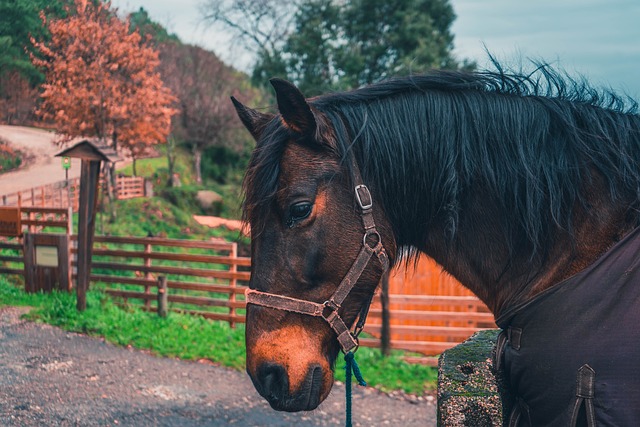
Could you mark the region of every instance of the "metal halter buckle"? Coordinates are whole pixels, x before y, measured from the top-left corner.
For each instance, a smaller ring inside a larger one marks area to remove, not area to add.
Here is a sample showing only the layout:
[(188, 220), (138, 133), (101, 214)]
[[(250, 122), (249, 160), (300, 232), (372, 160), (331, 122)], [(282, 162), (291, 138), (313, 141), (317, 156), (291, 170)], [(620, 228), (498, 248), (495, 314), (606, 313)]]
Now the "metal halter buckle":
[[(362, 210), (367, 210), (372, 208), (373, 204), (373, 200), (367, 186), (363, 184), (359, 184), (355, 188), (356, 199), (358, 203)], [(360, 194), (360, 190), (362, 190), (364, 195), (368, 199), (368, 203), (364, 203)]]

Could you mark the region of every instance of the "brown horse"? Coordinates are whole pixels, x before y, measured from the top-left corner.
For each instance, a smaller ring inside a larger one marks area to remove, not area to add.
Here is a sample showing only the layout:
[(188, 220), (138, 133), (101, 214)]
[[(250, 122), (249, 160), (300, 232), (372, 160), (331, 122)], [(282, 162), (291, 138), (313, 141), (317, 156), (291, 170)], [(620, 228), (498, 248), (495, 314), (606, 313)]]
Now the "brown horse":
[[(328, 394), (333, 383), (333, 365), (340, 350), (349, 351), (356, 345), (352, 333), (344, 333), (366, 309), (388, 261), (393, 264), (402, 252), (408, 260), (419, 251), (428, 254), (485, 302), (509, 333), (521, 308), (555, 292), (556, 285), (589, 267), (640, 223), (640, 117), (615, 94), (603, 94), (544, 66), (532, 74), (440, 72), (391, 80), (350, 92), (331, 94), (307, 100), (293, 84), (277, 79), (271, 81), (276, 93), (279, 115), (255, 111), (233, 100), (240, 118), (257, 142), (245, 180), (245, 215), (251, 226), (253, 260), (246, 324), (247, 370), (257, 390), (275, 409), (293, 411), (314, 409)], [(521, 411), (514, 417), (538, 425), (564, 425), (565, 409), (537, 418), (535, 398), (512, 371), (510, 382), (528, 417)], [(562, 404), (575, 406), (570, 416), (589, 414), (593, 399), (562, 396)], [(632, 375), (632, 396), (640, 398), (640, 374)], [(563, 318), (562, 303), (556, 310), (560, 324), (569, 325), (576, 319)], [(577, 369), (566, 374), (574, 392)], [(640, 349), (637, 334), (625, 351)], [(585, 356), (585, 363), (592, 367), (600, 362)], [(506, 358), (506, 370), (512, 368), (512, 359)], [(506, 342), (508, 351), (516, 348), (512, 341)]]

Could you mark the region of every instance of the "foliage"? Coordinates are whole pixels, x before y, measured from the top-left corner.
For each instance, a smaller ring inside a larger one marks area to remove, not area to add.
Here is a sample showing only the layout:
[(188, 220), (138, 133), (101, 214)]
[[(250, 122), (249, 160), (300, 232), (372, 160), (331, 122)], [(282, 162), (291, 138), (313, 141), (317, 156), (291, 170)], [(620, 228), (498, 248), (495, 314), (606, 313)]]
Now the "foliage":
[(67, 141), (74, 137), (97, 137), (105, 141), (109, 140), (114, 148), (123, 147), (135, 156), (140, 155), (149, 145), (164, 141), (170, 130), (170, 119), (175, 111), (169, 106), (174, 99), (169, 90), (165, 87), (155, 69), (159, 63), (157, 51), (146, 45), (138, 32), (129, 33), (129, 23), (120, 21), (111, 11), (109, 3), (95, 5), (85, 0), (75, 0), (75, 8), (66, 19), (47, 19), (43, 13), (41, 17), (51, 35), (51, 40), (47, 42), (32, 40), (42, 58), (32, 56), (33, 63), (44, 70), (46, 77), (41, 96), (43, 101), (39, 112), (44, 119), (53, 121), (62, 141)]
[(12, 170), (18, 168), (22, 164), (23, 158), (23, 154), (19, 150), (15, 150), (4, 141), (0, 138), (0, 174), (5, 173)]
[[(107, 341), (120, 345), (130, 345), (140, 349), (148, 349), (157, 355), (187, 359), (205, 359), (243, 371), (245, 363), (244, 328), (241, 324), (233, 330), (227, 323), (210, 321), (197, 317), (171, 313), (164, 320), (153, 313), (147, 313), (133, 307), (120, 308), (99, 290), (90, 290), (87, 295), (87, 311), (76, 312), (74, 294), (56, 292), (49, 294), (25, 294), (22, 290), (8, 282), (6, 278), (0, 276), (0, 301), (6, 305), (30, 306), (35, 308), (26, 316), (31, 320), (43, 322), (61, 327), (66, 330), (104, 337)], [(394, 352), (389, 358), (382, 358), (378, 350), (360, 347), (356, 356), (365, 379), (370, 385), (385, 391), (402, 390), (409, 393), (422, 394), (435, 389), (436, 371), (430, 367), (409, 364), (401, 360), (402, 352)], [(344, 381), (344, 361), (339, 357), (336, 367), (336, 379)]]
[(48, 16), (59, 17), (64, 14), (63, 5), (66, 0), (0, 0), (0, 120), (10, 124), (19, 123), (25, 123), (31, 117), (37, 95), (37, 87), (44, 79), (43, 74), (31, 63), (29, 54), (34, 52), (30, 41), (30, 36), (40, 39), (48, 38), (48, 32), (41, 24), (39, 14), (41, 10)]
[(241, 87), (244, 95), (252, 96), (252, 91), (244, 81), (243, 76), (227, 66), (214, 54), (196, 46), (173, 43), (168, 43), (161, 46), (161, 71), (166, 83), (178, 97), (179, 112), (174, 121), (174, 136), (192, 149), (197, 184), (202, 182), (201, 163), (203, 151), (210, 147), (223, 147), (238, 151), (242, 151), (249, 141), (246, 136), (238, 137), (239, 131), (246, 135), (229, 99), (231, 95), (237, 95)]
[(228, 183), (241, 185), (243, 175), (248, 165), (250, 154), (248, 149), (243, 152), (239, 152), (223, 147), (212, 146), (207, 148), (203, 153), (202, 166), (204, 181), (210, 180), (220, 184), (226, 184)]
[(180, 43), (180, 39), (176, 34), (170, 33), (161, 25), (154, 21), (150, 18), (147, 11), (141, 6), (137, 12), (132, 12), (129, 16), (130, 32), (138, 31), (143, 37), (151, 38), (148, 40), (156, 45), (161, 43), (174, 42)]
[[(448, 0), (301, 0), (297, 1), (269, 0), (258, 2), (264, 10), (264, 14), (259, 14), (241, 4), (232, 7), (227, 0), (208, 0), (202, 5), (208, 19), (233, 31), (257, 52), (258, 58), (253, 71), (254, 84), (263, 84), (272, 76), (286, 77), (298, 85), (308, 95), (315, 95), (329, 90), (359, 87), (392, 76), (421, 72), (433, 68), (473, 68), (475, 64), (467, 62), (460, 63), (452, 56), (453, 36), (449, 30), (456, 16)], [(279, 16), (278, 38), (274, 38), (262, 28)]]

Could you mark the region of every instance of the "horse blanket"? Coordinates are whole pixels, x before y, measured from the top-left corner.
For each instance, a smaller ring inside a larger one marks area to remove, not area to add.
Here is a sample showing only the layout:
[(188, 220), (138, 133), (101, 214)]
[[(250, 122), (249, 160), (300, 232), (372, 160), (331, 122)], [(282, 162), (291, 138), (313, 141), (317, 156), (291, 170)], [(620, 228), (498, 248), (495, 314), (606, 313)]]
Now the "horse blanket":
[(495, 321), (503, 331), (499, 340), (498, 353), (503, 355), (500, 364), (515, 402), (509, 421), (511, 426), (640, 426), (640, 228), (636, 228), (586, 269), (556, 285), (524, 304), (507, 310)]

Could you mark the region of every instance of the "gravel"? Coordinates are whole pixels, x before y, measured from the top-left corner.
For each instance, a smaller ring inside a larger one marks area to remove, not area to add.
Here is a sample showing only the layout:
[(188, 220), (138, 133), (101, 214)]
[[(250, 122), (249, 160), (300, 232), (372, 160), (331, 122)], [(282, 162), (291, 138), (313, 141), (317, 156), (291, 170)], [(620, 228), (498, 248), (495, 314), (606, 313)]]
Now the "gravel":
[[(67, 332), (51, 326), (22, 320), (20, 316), (28, 311), (24, 308), (5, 307), (0, 309), (0, 426), (181, 426), (339, 426), (344, 424), (344, 386), (336, 383), (329, 398), (315, 411), (291, 414), (274, 411), (256, 392), (246, 374), (206, 362), (194, 362), (155, 357), (147, 352), (111, 345), (98, 338)], [(353, 398), (354, 426), (436, 426), (435, 403), (431, 396), (417, 398), (399, 393), (390, 396), (371, 388), (356, 387)]]

